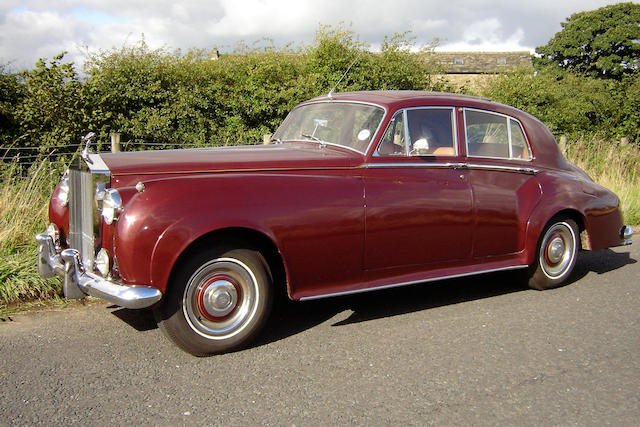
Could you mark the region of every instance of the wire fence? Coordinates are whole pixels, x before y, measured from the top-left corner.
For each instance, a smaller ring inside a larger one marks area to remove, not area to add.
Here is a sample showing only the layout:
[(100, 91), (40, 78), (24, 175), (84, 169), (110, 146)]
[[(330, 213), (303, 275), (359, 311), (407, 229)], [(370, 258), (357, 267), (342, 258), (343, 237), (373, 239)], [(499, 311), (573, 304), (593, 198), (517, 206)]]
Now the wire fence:
[[(6, 166), (11, 164), (28, 168), (34, 165), (38, 165), (46, 161), (51, 164), (61, 166), (70, 163), (80, 153), (83, 148), (81, 144), (69, 144), (65, 145), (48, 146), (44, 147), (32, 146), (27, 147), (23, 146), (19, 147), (13, 146), (0, 146), (0, 164)], [(134, 151), (179, 148), (193, 148), (196, 146), (188, 145), (182, 145), (178, 146), (174, 144), (145, 142), (126, 141), (120, 144), (120, 151)], [(111, 152), (111, 145), (102, 143), (100, 152)], [(93, 147), (95, 151), (96, 146)]]

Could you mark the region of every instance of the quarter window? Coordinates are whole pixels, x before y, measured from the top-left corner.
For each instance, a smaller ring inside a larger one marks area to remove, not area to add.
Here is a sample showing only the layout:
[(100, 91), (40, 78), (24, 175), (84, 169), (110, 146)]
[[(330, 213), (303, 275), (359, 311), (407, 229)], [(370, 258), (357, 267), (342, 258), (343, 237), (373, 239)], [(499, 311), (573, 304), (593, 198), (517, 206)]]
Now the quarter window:
[(531, 160), (531, 153), (519, 121), (504, 115), (469, 109), (465, 109), (465, 124), (467, 151), (468, 156), (498, 158)]
[(407, 153), (406, 145), (404, 136), (405, 132), (404, 119), (404, 111), (398, 111), (393, 117), (388, 126), (384, 134), (381, 142), (378, 148), (378, 155), (406, 155)]

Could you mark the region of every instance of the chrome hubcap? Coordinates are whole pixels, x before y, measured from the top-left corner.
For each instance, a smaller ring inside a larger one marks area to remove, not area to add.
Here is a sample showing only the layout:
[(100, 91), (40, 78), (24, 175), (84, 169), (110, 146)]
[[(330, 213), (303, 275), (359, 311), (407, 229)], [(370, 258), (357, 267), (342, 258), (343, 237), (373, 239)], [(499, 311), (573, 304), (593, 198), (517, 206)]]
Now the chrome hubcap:
[(548, 245), (547, 254), (550, 262), (555, 264), (561, 261), (565, 250), (565, 246), (564, 242), (562, 238), (558, 236), (553, 239)]
[(257, 280), (250, 269), (237, 259), (229, 258), (220, 258), (206, 263), (192, 275), (184, 291), (183, 309), (187, 322), (196, 333), (208, 339), (227, 339), (244, 329), (253, 317), (257, 309), (259, 297)]
[(545, 234), (542, 243), (542, 249), (540, 255), (540, 265), (545, 275), (552, 279), (560, 279), (570, 271), (574, 262), (577, 250), (577, 239), (575, 233), (571, 227), (565, 222), (561, 222), (553, 225)]
[(202, 306), (206, 312), (210, 316), (219, 318), (227, 315), (234, 309), (237, 303), (238, 293), (234, 285), (231, 281), (225, 279), (221, 279), (215, 281), (206, 287), (202, 293)]

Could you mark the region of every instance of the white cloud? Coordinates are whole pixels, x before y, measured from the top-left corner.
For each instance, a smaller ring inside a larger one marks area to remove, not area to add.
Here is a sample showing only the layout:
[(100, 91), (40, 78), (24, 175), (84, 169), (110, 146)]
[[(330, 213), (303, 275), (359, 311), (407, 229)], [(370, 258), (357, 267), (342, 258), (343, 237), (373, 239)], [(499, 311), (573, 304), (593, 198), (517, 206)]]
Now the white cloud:
[(497, 17), (484, 20), (475, 22), (470, 25), (463, 31), (461, 39), (453, 42), (445, 41), (442, 44), (437, 50), (442, 51), (485, 51), (489, 50), (498, 51), (511, 51), (534, 50), (533, 46), (523, 46), (524, 33), (523, 29), (519, 27), (509, 35), (505, 35), (501, 24)]
[(69, 51), (69, 60), (83, 62), (83, 45), (92, 50), (107, 49), (138, 41), (142, 33), (150, 48), (209, 48), (215, 46), (231, 47), (241, 39), (249, 43), (262, 38), (273, 38), (278, 44), (311, 42), (320, 24), (336, 25), (343, 22), (363, 40), (378, 47), (386, 35), (411, 30), (418, 45), (428, 44), (435, 38), (441, 39), (440, 50), (513, 50), (532, 49), (547, 42), (560, 28), (560, 23), (573, 12), (592, 9), (617, 1), (613, 0), (541, 0), (526, 3), (502, 0), (450, 0), (445, 3), (439, 0), (279, 0), (149, 0), (139, 1), (123, 0), (3, 0), (0, 4), (0, 62), (14, 61), (14, 68), (31, 67), (40, 56), (50, 58), (64, 50)]

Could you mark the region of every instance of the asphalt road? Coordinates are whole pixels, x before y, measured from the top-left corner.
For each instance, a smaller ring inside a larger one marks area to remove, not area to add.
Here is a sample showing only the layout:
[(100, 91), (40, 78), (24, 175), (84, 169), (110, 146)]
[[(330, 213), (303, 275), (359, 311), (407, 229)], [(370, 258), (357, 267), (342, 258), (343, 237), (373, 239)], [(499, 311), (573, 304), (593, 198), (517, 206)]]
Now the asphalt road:
[(150, 314), (97, 304), (13, 315), (0, 321), (0, 425), (130, 424), (144, 422), (163, 425), (185, 424), (244, 425), (428, 424), (529, 425), (638, 425), (640, 414), (640, 247), (638, 241), (634, 246), (581, 254), (573, 284), (543, 293), (522, 288), (514, 274), (495, 274), (348, 297), (285, 305), (255, 347), (240, 352), (207, 358), (195, 358), (174, 347), (158, 330)]

